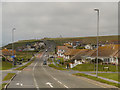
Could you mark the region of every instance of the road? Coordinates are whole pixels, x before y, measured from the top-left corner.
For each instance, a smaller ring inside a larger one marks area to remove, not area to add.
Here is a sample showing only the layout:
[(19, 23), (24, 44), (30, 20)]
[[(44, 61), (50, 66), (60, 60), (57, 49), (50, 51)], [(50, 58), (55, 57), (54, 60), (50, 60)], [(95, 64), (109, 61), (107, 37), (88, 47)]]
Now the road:
[[(106, 85), (100, 83), (87, 79), (80, 77), (74, 76), (71, 74), (67, 73), (57, 70), (54, 69), (49, 67), (50, 66), (44, 65), (43, 66), (43, 61), (49, 53), (52, 49), (49, 50), (43, 54), (39, 54), (34, 62), (29, 66), (22, 71), (19, 72), (16, 76), (11, 82), (8, 87), (8, 90), (10, 89), (13, 90), (11, 89), (21, 88), (25, 89), (26, 88), (31, 88), (37, 90), (41, 90), (43, 88), (65, 88), (67, 89), (72, 88), (108, 88), (109, 86), (109, 85), (106, 87)], [(51, 46), (49, 45), (49, 47), (53, 47)]]

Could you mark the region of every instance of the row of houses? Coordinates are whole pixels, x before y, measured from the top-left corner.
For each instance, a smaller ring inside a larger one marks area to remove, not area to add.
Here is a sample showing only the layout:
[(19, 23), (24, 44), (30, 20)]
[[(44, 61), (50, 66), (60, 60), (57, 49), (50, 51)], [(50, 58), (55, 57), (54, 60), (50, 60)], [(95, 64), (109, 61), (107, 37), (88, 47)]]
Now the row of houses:
[[(91, 49), (93, 50), (89, 49), (72, 49), (66, 46), (57, 46), (57, 56), (60, 57), (64, 58), (64, 60), (68, 60), (77, 61), (84, 62), (82, 63), (86, 62), (86, 60), (92, 61), (90, 60), (95, 60), (97, 56), (97, 49)], [(120, 58), (119, 53), (120, 55), (120, 50), (119, 46), (120, 46), (119, 44), (109, 44), (111, 45), (99, 46), (98, 51), (98, 59), (99, 59), (104, 63), (114, 64), (118, 64), (118, 59)]]
[(26, 44), (26, 46), (22, 46), (17, 48), (16, 51), (31, 51), (38, 50), (42, 48), (42, 50), (45, 46), (45, 43), (43, 42), (36, 42), (33, 44)]

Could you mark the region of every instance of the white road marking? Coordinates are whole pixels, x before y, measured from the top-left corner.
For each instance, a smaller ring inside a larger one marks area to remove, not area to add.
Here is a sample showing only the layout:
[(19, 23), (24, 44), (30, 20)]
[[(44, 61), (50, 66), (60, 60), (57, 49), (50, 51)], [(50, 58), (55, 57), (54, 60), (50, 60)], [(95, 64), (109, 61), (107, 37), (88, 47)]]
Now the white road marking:
[(16, 83), (16, 85), (20, 85), (20, 83)]
[(23, 86), (22, 82), (20, 85)]
[(32, 73), (35, 85), (37, 89), (38, 90), (39, 90), (39, 87), (35, 78), (34, 73), (35, 68), (37, 64), (37, 61), (33, 68), (33, 73)]
[(53, 88), (52, 84), (49, 82), (46, 83), (46, 84)]
[(45, 70), (46, 69), (42, 66), (42, 62), (41, 65), (44, 71), (56, 81), (60, 84), (64, 86), (65, 88), (69, 88), (69, 87), (65, 85), (61, 82), (55, 78)]

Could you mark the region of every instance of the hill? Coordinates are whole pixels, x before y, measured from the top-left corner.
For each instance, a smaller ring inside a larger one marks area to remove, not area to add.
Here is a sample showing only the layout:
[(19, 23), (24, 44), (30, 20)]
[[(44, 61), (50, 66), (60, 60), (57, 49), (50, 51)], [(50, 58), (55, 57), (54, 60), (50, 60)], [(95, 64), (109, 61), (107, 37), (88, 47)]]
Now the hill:
[[(71, 42), (76, 41), (80, 41), (85, 44), (96, 44), (96, 36), (92, 37), (77, 37), (63, 38), (46, 38), (43, 40), (51, 40), (55, 41), (57, 45), (63, 45), (64, 42)], [(114, 43), (112, 42), (117, 43), (118, 43), (119, 40), (118, 35), (114, 35), (110, 36), (99, 36), (99, 42), (102, 43)]]

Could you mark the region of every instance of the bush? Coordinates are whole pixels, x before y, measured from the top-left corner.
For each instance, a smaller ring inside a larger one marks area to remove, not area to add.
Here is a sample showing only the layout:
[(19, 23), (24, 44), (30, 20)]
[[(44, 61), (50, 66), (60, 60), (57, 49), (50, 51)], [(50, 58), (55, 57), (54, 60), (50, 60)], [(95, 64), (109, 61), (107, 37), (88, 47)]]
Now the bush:
[(5, 57), (2, 57), (2, 61), (5, 61), (6, 60)]

